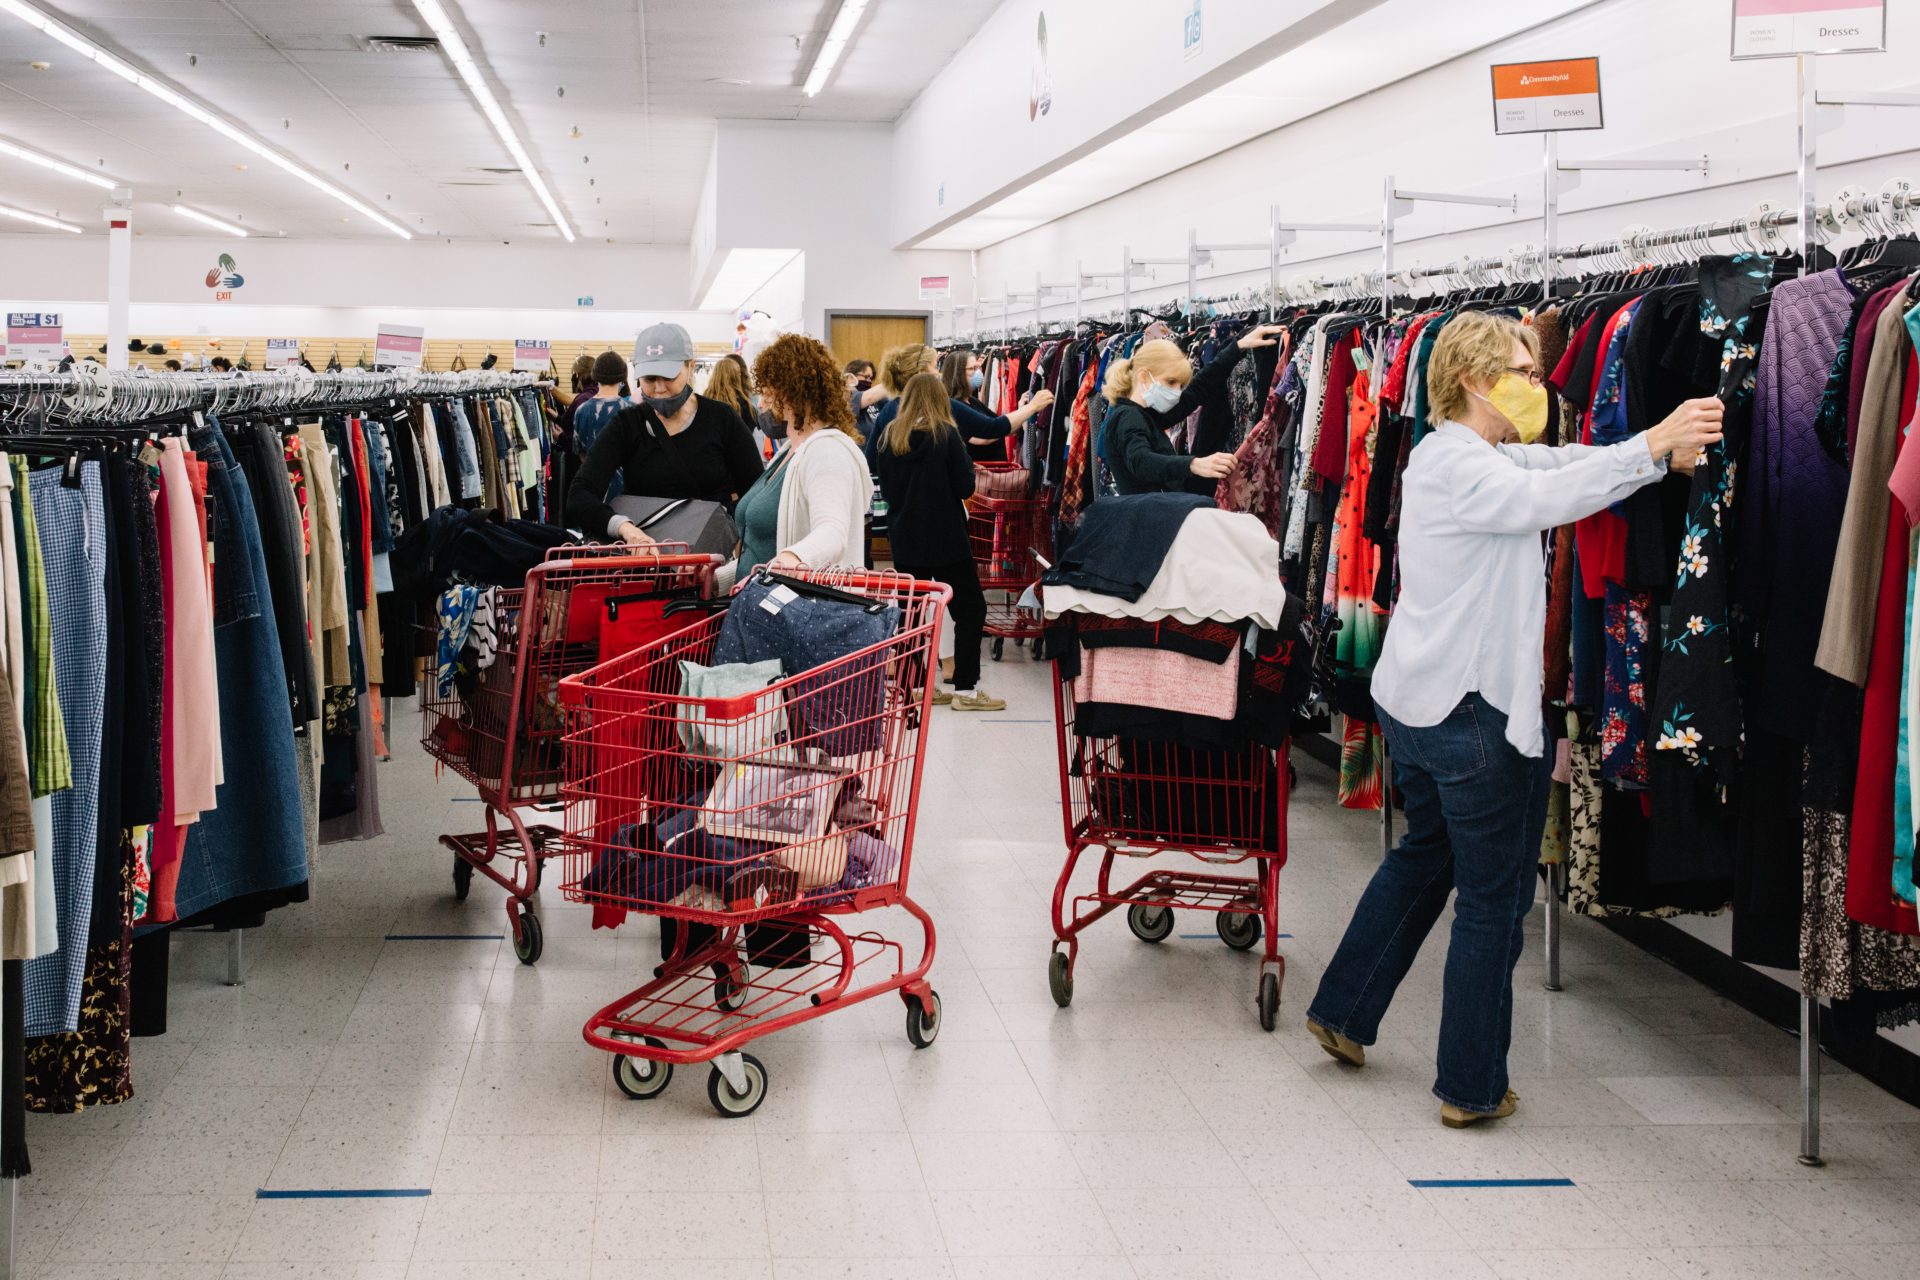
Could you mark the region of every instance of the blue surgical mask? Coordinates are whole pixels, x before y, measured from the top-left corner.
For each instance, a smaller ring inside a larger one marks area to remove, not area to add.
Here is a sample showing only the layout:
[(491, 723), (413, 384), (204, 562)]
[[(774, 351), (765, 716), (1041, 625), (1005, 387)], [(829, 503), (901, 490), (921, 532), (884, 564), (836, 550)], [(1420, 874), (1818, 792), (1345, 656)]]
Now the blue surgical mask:
[(1164, 413), (1172, 409), (1177, 403), (1180, 397), (1180, 391), (1164, 383), (1155, 381), (1148, 386), (1143, 393), (1143, 399), (1146, 407), (1158, 413)]
[(976, 392), (980, 391), (984, 384), (984, 375), (982, 371), (976, 370), (969, 374), (969, 385), (972, 390)]

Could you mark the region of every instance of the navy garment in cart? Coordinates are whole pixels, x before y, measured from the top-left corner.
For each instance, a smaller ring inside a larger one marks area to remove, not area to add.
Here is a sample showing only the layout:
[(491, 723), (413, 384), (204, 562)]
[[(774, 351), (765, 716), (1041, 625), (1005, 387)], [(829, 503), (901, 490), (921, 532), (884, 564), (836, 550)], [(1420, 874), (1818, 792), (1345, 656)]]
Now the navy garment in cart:
[(1212, 498), (1167, 491), (1105, 498), (1085, 510), (1070, 542), (1061, 551), (1059, 563), (1042, 577), (1045, 584), (1067, 586), (1136, 602), (1154, 579), (1188, 516), (1196, 509), (1214, 507)]
[[(786, 690), (786, 712), (796, 747), (818, 749), (833, 757), (856, 755), (880, 747), (888, 650), (883, 649), (860, 662), (842, 663), (842, 659), (888, 641), (899, 631), (902, 610), (891, 604), (867, 607), (841, 600), (820, 598), (758, 576), (747, 582), (734, 597), (715, 645), (714, 665), (779, 659), (790, 676), (799, 676)], [(803, 676), (831, 664), (831, 669)]]

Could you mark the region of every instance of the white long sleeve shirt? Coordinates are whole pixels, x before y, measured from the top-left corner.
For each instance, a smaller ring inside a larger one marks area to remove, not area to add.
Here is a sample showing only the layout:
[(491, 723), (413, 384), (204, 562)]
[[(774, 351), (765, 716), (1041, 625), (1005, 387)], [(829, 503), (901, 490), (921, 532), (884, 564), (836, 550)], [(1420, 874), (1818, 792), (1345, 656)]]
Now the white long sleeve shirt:
[(1373, 700), (1397, 721), (1414, 728), (1438, 725), (1468, 693), (1477, 692), (1507, 717), (1506, 739), (1524, 756), (1543, 754), (1542, 696), (1545, 595), (1542, 532), (1596, 513), (1665, 473), (1641, 437), (1606, 446), (1491, 445), (1471, 428), (1449, 421), (1413, 448), (1405, 474), (1398, 548), (1402, 585), (1372, 684)]

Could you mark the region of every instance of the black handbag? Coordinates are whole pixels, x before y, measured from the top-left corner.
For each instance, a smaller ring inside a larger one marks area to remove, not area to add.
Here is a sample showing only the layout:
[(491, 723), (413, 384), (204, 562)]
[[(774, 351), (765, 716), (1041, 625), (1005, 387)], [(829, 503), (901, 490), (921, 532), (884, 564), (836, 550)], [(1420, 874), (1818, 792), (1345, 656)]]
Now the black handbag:
[(676, 499), (622, 495), (609, 500), (609, 505), (616, 514), (630, 520), (657, 542), (684, 543), (696, 554), (713, 554), (730, 559), (739, 541), (737, 527), (724, 505), (712, 501), (686, 498)]

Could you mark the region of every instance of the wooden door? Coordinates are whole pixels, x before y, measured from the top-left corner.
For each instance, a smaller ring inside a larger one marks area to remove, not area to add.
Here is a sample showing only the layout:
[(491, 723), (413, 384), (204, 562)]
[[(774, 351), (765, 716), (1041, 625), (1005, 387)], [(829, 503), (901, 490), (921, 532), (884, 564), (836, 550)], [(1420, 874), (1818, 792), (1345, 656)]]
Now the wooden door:
[(928, 321), (924, 316), (834, 314), (829, 321), (829, 345), (838, 364), (842, 366), (855, 359), (867, 359), (878, 363), (885, 352), (895, 347), (911, 343), (925, 343), (928, 339)]

